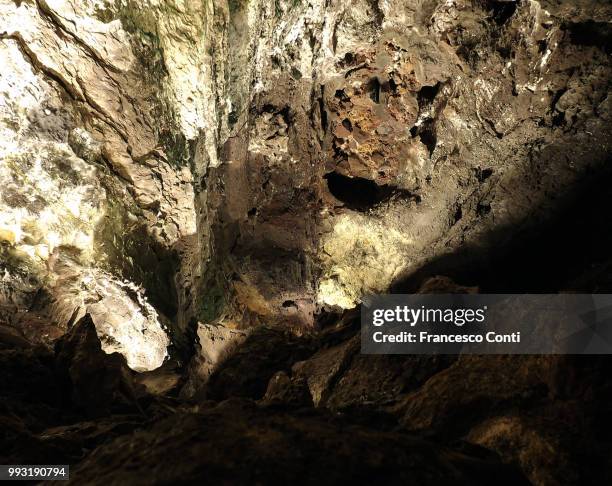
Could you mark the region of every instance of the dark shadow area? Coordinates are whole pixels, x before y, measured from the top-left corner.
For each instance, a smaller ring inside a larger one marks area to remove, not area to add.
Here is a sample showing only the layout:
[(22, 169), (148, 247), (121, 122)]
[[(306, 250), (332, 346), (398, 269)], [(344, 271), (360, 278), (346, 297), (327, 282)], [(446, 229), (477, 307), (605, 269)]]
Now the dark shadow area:
[(610, 250), (612, 246), (612, 170), (607, 169), (598, 173), (589, 174), (550, 211), (548, 218), (539, 221), (529, 220), (520, 227), (505, 227), (487, 236), (486, 243), (478, 247), (467, 247), (457, 252), (439, 257), (396, 283), (391, 290), (395, 293), (414, 292), (426, 278), (433, 275), (445, 275), (464, 285), (478, 285), (482, 293), (543, 293), (570, 290), (586, 292), (612, 292), (612, 278)]
[(345, 176), (336, 172), (331, 172), (324, 176), (327, 182), (329, 190), (334, 197), (343, 203), (347, 208), (358, 211), (366, 211), (381, 203), (386, 201), (397, 195), (401, 197), (412, 198), (416, 197), (411, 193), (395, 186), (385, 184), (380, 186), (375, 182), (365, 178)]
[(427, 119), (419, 126), (413, 126), (410, 130), (411, 135), (414, 139), (414, 137), (419, 136), (420, 140), (427, 148), (431, 157), (435, 149), (437, 142), (437, 136), (435, 130), (435, 121), (431, 119)]
[(377, 104), (380, 103), (381, 85), (378, 79), (377, 78), (373, 78), (370, 83), (368, 87), (368, 90), (370, 98), (373, 102)]
[(513, 16), (516, 11), (519, 2), (515, 0), (494, 0), (486, 2), (486, 3), (491, 12), (494, 21), (499, 25), (503, 25)]
[(419, 109), (421, 111), (428, 107), (428, 106), (432, 104), (440, 90), (442, 83), (439, 82), (432, 86), (424, 86), (418, 91), (417, 98)]
[(604, 22), (586, 21), (588, 22), (583, 22), (568, 24), (567, 29), (570, 34), (572, 43), (583, 46), (599, 47), (607, 53), (612, 52), (612, 26), (608, 23)]

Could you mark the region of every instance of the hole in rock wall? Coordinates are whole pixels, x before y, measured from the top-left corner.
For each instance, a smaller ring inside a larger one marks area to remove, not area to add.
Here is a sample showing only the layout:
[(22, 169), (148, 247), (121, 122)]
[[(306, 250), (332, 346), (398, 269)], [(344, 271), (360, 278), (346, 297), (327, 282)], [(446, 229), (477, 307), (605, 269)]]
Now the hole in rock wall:
[(433, 153), (437, 144), (437, 138), (435, 128), (434, 120), (428, 119), (419, 126), (414, 126), (410, 129), (410, 133), (413, 138), (418, 136), (420, 140), (427, 148), (430, 155), (430, 157)]
[(611, 23), (590, 21), (574, 23), (569, 25), (568, 29), (570, 33), (572, 42), (577, 45), (593, 47), (599, 47), (607, 53), (612, 52), (612, 28)]
[(379, 186), (373, 181), (365, 178), (345, 176), (336, 172), (331, 172), (325, 176), (330, 191), (333, 196), (340, 201), (347, 207), (359, 211), (364, 211), (372, 207), (390, 197), (393, 192), (393, 188), (387, 185)]
[(517, 8), (518, 4), (517, 0), (495, 0), (487, 2), (492, 14), (493, 18), (498, 25), (502, 25), (506, 23), (514, 14)]
[(418, 203), (421, 198), (405, 190), (389, 184), (379, 185), (373, 181), (368, 179), (357, 177), (349, 177), (336, 172), (332, 172), (325, 175), (329, 191), (335, 198), (343, 203), (346, 208), (358, 211), (366, 211), (381, 203), (390, 200), (393, 196), (398, 196), (409, 199), (415, 199)]
[(368, 89), (369, 95), (371, 99), (374, 103), (380, 103), (381, 85), (378, 79), (374, 77), (368, 85)]
[(421, 111), (428, 106), (432, 104), (435, 98), (439, 92), (442, 85), (439, 82), (432, 86), (423, 86), (419, 91), (417, 95), (417, 99), (419, 107)]

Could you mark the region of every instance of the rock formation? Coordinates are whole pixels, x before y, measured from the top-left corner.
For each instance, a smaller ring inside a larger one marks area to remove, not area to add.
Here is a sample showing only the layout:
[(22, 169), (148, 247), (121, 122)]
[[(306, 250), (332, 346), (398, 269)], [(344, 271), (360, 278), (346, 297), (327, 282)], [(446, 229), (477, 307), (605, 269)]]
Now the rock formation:
[[(512, 292), (608, 291), (611, 287), (612, 197), (610, 182), (612, 4), (599, 0), (0, 0), (0, 361), (7, 386), (0, 399), (4, 435), (0, 463), (71, 463), (76, 482), (149, 483), (154, 469), (159, 482), (204, 479), (225, 482), (233, 470), (235, 483), (370, 481), (429, 484), (489, 484), (495, 476), (516, 485), (525, 478), (536, 485), (603, 483), (612, 479), (605, 420), (610, 401), (609, 360), (548, 357), (365, 356), (359, 353), (357, 310), (365, 294), (391, 291)], [(173, 467), (160, 466), (170, 448)]]

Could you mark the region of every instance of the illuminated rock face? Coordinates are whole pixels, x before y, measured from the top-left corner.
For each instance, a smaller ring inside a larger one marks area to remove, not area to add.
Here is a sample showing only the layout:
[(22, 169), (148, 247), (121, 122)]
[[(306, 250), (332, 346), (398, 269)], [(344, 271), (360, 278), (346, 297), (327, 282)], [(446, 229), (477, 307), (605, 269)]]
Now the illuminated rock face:
[[(253, 483), (252, 463), (259, 463), (260, 482), (343, 482), (350, 471), (358, 485), (365, 477), (422, 483), (523, 484), (510, 470), (464, 442), (480, 443), (521, 468), (532, 484), (609, 484), (609, 470), (602, 481), (597, 467), (609, 467), (606, 406), (612, 402), (609, 362), (558, 357), (367, 356), (359, 353), (359, 313), (357, 307), (367, 293), (397, 290), (450, 293), (503, 288), (499, 268), (517, 279), (512, 291), (610, 291), (610, 229), (609, 170), (612, 112), (610, 51), (612, 3), (603, 0), (0, 0), (0, 410), (9, 412), (0, 417), (0, 462), (10, 464), (71, 463), (80, 482), (129, 484), (155, 475), (174, 483), (212, 474), (210, 482)], [(588, 274), (572, 288), (558, 277), (567, 266)], [(400, 424), (436, 436), (436, 444), (421, 441), (397, 429)], [(172, 389), (172, 399), (140, 395), (140, 382), (162, 394)], [(547, 228), (546, 237), (523, 238), (533, 228)], [(425, 278), (448, 272), (456, 280)], [(541, 259), (551, 277), (541, 278)]]
[(124, 356), (129, 367), (136, 371), (149, 371), (160, 367), (168, 356), (167, 350), (170, 341), (159, 315), (155, 309), (146, 299), (143, 290), (131, 282), (123, 281), (112, 275), (99, 269), (85, 268), (68, 264), (57, 272), (61, 276), (50, 289), (54, 297), (52, 309), (53, 315), (61, 322), (75, 322), (88, 313), (95, 326), (103, 350), (108, 353), (118, 352)]
[[(77, 307), (67, 303), (68, 275), (107, 275), (115, 291), (140, 309), (122, 281), (139, 286), (160, 317), (135, 317), (127, 327), (161, 330), (165, 322), (178, 350), (188, 348), (192, 322), (242, 328), (265, 323), (301, 330), (315, 326), (319, 315), (357, 306), (366, 293), (383, 292), (444, 255), (466, 249), (483, 256), (527, 225), (547, 216), (558, 194), (567, 192), (585, 174), (599, 169), (607, 161), (610, 124), (609, 4), (595, 1), (590, 8), (540, 1), (376, 1), (270, 0), (181, 2), (173, 0), (72, 1), (68, 0), (1, 0), (0, 53), (5, 68), (0, 74), (0, 239), (3, 253), (0, 292), (5, 305), (31, 308), (41, 288), (50, 295), (44, 308), (61, 329)], [(151, 362), (158, 363), (163, 340), (155, 338)], [(117, 331), (125, 348), (135, 348), (128, 331)], [(101, 317), (100, 327), (122, 327)]]
[[(194, 138), (194, 119), (174, 111), (173, 100), (179, 103), (185, 89), (172, 87), (173, 78), (164, 74), (157, 41), (136, 30), (130, 35), (118, 17), (128, 15), (133, 5), (105, 5), (100, 2), (40, 1), (1, 1), (0, 54), (3, 68), (0, 78), (0, 237), (2, 248), (0, 294), (3, 319), (33, 309), (51, 322), (53, 335), (85, 312), (91, 313), (105, 351), (124, 353), (131, 368), (141, 371), (159, 367), (167, 355), (168, 336), (160, 321), (177, 324), (176, 333), (187, 318), (184, 290), (199, 271), (193, 185), (186, 152), (187, 137)], [(165, 316), (161, 316), (145, 299), (151, 299)], [(159, 89), (167, 81), (169, 95)]]
[(596, 1), (589, 9), (546, 1), (358, 1), (350, 2), (309, 0), (298, 2), (249, 2), (231, 2), (226, 38), (231, 50), (219, 53), (229, 82), (219, 99), (232, 101), (228, 117), (229, 138), (222, 137), (221, 166), (208, 171), (208, 220), (215, 242), (215, 258), (222, 277), (210, 282), (231, 280), (223, 292), (230, 305), (214, 314), (222, 320), (311, 327), (321, 312), (353, 308), (367, 292), (381, 292), (410, 278), (416, 272), (447, 255), (462, 252), (483, 258), (524, 230), (549, 217), (561, 194), (570, 194), (579, 180), (605, 166), (609, 156), (610, 113), (609, 4)]

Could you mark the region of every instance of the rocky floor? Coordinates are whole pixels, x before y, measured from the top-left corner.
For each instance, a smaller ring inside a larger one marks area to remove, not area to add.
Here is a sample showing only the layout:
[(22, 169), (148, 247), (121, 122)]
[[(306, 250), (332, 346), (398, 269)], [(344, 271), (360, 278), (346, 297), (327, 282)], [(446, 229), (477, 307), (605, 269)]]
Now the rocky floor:
[(229, 484), (375, 484), (534, 484), (538, 485), (607, 484), (612, 478), (610, 422), (612, 387), (609, 379), (612, 362), (608, 357), (474, 356), (366, 356), (359, 353), (359, 325), (356, 313), (350, 313), (318, 333), (299, 337), (279, 329), (257, 328), (215, 372), (194, 399), (180, 398), (180, 389), (186, 385), (182, 371), (170, 362), (156, 372), (137, 374), (129, 369), (122, 355), (104, 353), (91, 320), (87, 315), (51, 348), (31, 343), (11, 327), (0, 327), (0, 369), (3, 379), (0, 403), (2, 425), (0, 463), (45, 463), (70, 464), (74, 484), (168, 484), (198, 482)]

